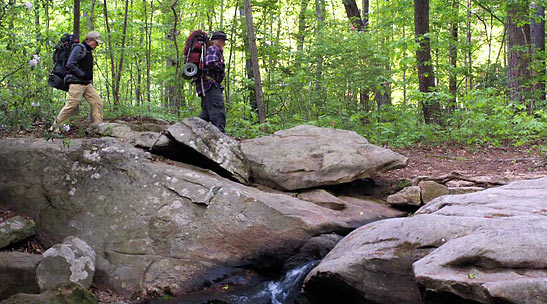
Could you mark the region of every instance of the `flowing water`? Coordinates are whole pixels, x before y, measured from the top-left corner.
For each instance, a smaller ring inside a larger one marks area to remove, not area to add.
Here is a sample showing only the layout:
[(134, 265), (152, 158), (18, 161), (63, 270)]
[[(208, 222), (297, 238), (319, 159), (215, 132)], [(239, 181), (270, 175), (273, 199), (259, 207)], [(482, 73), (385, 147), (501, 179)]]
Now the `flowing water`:
[(189, 295), (173, 300), (165, 302), (152, 302), (156, 304), (162, 303), (181, 304), (204, 304), (209, 303), (250, 304), (292, 304), (298, 296), (300, 292), (305, 276), (317, 265), (319, 261), (313, 261), (308, 263), (287, 272), (284, 277), (277, 281), (268, 281), (252, 287), (240, 289), (228, 294), (214, 295), (199, 294), (193, 295)]

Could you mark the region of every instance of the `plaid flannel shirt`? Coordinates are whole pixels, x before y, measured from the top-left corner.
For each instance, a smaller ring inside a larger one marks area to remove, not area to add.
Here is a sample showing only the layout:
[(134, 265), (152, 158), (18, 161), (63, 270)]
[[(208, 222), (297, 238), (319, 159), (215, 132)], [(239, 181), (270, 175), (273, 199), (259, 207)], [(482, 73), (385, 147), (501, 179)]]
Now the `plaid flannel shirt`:
[[(203, 73), (204, 77), (200, 78), (196, 81), (196, 87), (198, 96), (202, 96), (204, 92), (207, 92), (213, 85), (217, 87), (222, 90), (224, 88), (221, 84), (225, 76), (225, 64), (223, 56), (222, 51), (217, 45), (212, 45), (207, 48)], [(208, 79), (204, 79), (209, 75)]]

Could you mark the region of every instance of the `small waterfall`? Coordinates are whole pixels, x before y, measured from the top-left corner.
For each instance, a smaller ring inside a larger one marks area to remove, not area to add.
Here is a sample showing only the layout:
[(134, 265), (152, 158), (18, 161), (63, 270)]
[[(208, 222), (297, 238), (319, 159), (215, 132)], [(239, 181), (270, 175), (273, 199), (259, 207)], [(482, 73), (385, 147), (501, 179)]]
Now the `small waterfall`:
[[(193, 304), (219, 303), (238, 304), (292, 304), (297, 298), (300, 293), (303, 282), (306, 276), (320, 261), (312, 261), (287, 272), (283, 278), (277, 281), (268, 281), (251, 287), (235, 290), (231, 293), (227, 294), (207, 295), (190, 295), (184, 296), (175, 300), (168, 301), (160, 303)], [(161, 302), (151, 302), (155, 304)]]
[(292, 304), (299, 294), (304, 279), (311, 269), (317, 265), (319, 261), (314, 261), (289, 271), (280, 281), (271, 281), (266, 283), (264, 290), (260, 292), (266, 296), (272, 304)]

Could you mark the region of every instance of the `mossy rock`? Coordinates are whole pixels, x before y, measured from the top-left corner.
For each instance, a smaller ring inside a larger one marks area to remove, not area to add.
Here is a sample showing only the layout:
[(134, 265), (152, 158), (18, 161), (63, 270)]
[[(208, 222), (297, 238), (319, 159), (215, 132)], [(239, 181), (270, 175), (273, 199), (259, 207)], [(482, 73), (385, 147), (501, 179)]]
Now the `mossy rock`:
[(26, 304), (30, 303), (35, 304), (97, 304), (98, 302), (96, 296), (78, 284), (72, 283), (65, 283), (56, 288), (50, 289), (40, 294), (17, 294), (2, 302), (0, 304)]

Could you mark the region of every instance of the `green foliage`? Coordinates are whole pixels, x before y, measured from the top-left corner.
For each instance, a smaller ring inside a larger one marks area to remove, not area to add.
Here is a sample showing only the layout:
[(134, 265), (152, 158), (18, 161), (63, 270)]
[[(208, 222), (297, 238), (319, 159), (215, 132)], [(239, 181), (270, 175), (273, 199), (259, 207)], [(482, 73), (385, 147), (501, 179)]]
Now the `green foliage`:
[[(182, 0), (177, 2), (135, 1), (130, 4), (125, 48), (120, 47), (123, 38), (124, 1), (107, 2), (110, 34), (106, 28), (103, 2), (82, 1), (81, 37), (90, 29), (90, 13), (94, 2), (94, 29), (99, 31), (106, 42), (95, 51), (95, 85), (104, 100), (106, 118), (133, 116), (165, 119), (172, 122), (198, 115), (201, 103), (193, 87), (180, 81), (180, 61), (185, 38), (192, 30), (200, 28), (209, 31), (222, 29), (232, 38), (223, 52), (227, 66), (226, 93), (230, 95), (227, 105), (227, 132), (235, 137), (250, 138), (303, 124), (353, 130), (379, 145), (397, 146), (451, 142), (466, 144), (521, 145), (544, 139), (547, 135), (547, 103), (536, 90), (525, 98), (536, 102), (532, 114), (523, 103), (509, 102), (504, 30), (507, 9), (513, 7), (526, 8), (520, 0), (504, 2), (489, 0), (472, 2), (471, 43), (466, 40), (467, 10), (462, 6), (452, 6), (447, 1), (432, 0), (430, 14), (432, 59), (437, 85), (433, 93), (418, 93), (415, 52), (418, 46), (414, 37), (412, 0), (371, 2), (368, 28), (362, 32), (351, 30), (342, 3), (325, 1), (327, 6), (324, 24), (317, 20), (315, 2), (310, 1), (305, 11), (300, 12), (302, 1), (266, 1), (252, 2), (267, 119), (264, 124), (259, 124), (253, 99), (254, 81), (248, 78), (246, 63), (248, 56), (245, 20), (241, 15), (242, 1), (211, 1)], [(35, 6), (29, 9), (20, 2), (4, 0), (0, 16), (0, 130), (14, 131), (28, 129), (39, 123), (48, 127), (64, 103), (66, 94), (47, 87), (47, 76), (53, 64), (51, 56), (61, 33), (72, 31), (72, 1), (44, 2), (32, 1)], [(442, 106), (445, 126), (429, 125), (423, 122), (422, 104), (437, 102)], [(534, 76), (527, 85), (535, 85), (546, 80), (544, 69), (545, 52), (536, 52), (531, 65)], [(125, 59), (120, 80), (120, 102), (114, 106), (113, 85), (122, 51)], [(458, 86), (456, 96), (451, 96), (448, 84), (451, 76), (456, 76)], [(87, 119), (89, 109), (84, 101), (76, 120)], [(390, 104), (380, 106), (375, 96), (389, 95)], [(450, 48), (458, 50), (455, 67), (450, 60)], [(459, 35), (456, 39), (450, 31), (452, 23), (459, 25)], [(34, 68), (28, 65), (34, 54), (42, 58)], [(522, 25), (530, 20), (528, 13), (517, 19)], [(304, 23), (300, 33), (299, 19)], [(302, 51), (296, 48), (302, 40)], [(150, 79), (146, 71), (150, 64)], [(44, 137), (53, 137), (45, 131)]]

